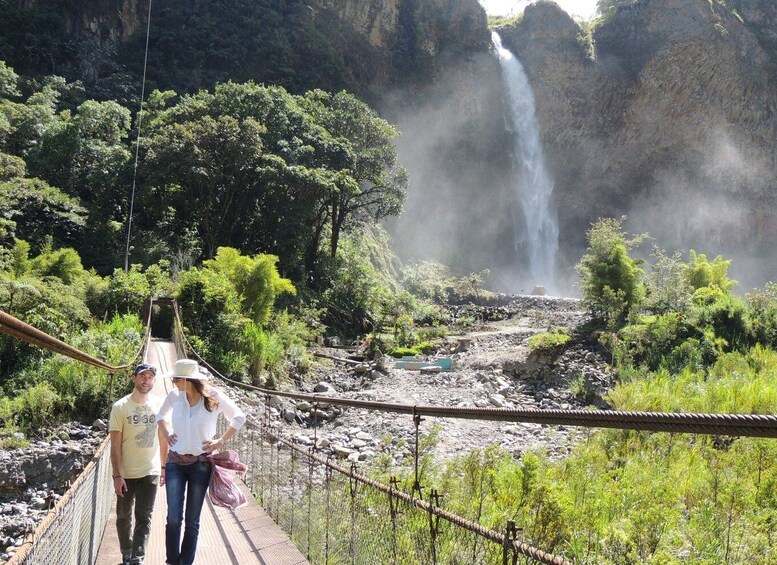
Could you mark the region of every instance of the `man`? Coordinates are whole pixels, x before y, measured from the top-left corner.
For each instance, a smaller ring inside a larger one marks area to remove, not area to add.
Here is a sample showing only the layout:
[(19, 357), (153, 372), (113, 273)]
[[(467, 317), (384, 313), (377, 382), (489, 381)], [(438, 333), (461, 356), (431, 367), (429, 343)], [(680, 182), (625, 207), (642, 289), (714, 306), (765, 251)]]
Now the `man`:
[[(119, 539), (123, 565), (142, 564), (150, 531), (151, 518), (158, 486), (164, 484), (164, 467), (167, 451), (167, 443), (161, 442), (155, 415), (161, 407), (162, 399), (150, 394), (156, 374), (156, 367), (144, 363), (136, 367), (131, 378), (134, 385), (133, 392), (113, 404), (110, 416), (111, 461), (113, 472), (113, 486), (117, 496), (116, 512), (117, 518), (116, 525)], [(135, 526), (133, 531), (132, 524), (133, 505)]]

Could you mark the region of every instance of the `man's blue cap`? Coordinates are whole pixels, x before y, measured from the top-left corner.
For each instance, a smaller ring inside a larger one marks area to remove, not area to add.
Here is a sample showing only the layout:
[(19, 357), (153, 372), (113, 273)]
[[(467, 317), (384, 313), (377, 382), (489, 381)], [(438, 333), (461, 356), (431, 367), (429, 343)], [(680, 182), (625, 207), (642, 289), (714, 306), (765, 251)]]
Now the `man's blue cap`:
[(148, 364), (144, 363), (138, 365), (134, 370), (132, 375), (137, 375), (145, 371), (149, 371), (156, 375), (157, 370), (155, 366)]

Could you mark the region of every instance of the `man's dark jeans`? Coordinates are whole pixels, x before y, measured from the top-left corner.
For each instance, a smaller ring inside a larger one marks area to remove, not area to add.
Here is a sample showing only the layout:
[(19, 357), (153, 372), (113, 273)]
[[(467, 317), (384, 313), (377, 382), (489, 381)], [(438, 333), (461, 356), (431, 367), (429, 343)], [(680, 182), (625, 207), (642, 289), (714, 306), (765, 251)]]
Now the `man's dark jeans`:
[[(151, 518), (160, 477), (156, 475), (149, 475), (144, 477), (135, 479), (124, 479), (127, 487), (123, 497), (117, 497), (116, 511), (117, 515), (116, 525), (122, 556), (131, 558), (135, 562), (141, 562), (145, 556), (147, 543), (150, 532)], [(133, 505), (134, 507), (134, 532), (132, 524)]]
[[(166, 531), (166, 555), (167, 563), (178, 565), (191, 565), (194, 561), (196, 551), (201, 513), (211, 474), (211, 463), (205, 460), (186, 465), (167, 462), (166, 467), (166, 492), (168, 505)], [(181, 540), (181, 528), (186, 523), (182, 542)], [(184, 492), (186, 496), (186, 505), (184, 517)]]

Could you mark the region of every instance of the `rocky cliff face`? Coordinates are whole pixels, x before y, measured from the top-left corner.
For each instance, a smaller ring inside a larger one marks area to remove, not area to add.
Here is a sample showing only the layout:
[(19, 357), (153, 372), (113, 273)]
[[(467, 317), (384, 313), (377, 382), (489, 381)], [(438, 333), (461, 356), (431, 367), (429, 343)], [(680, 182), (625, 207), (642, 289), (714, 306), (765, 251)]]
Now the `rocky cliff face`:
[(582, 30), (553, 3), (544, 2), (528, 7), (520, 23), (502, 31), (503, 41), (523, 62), (534, 89), (548, 161), (555, 176), (563, 242), (571, 249), (582, 246), (582, 237), (588, 224), (599, 216), (629, 215), (631, 229), (651, 231), (662, 246), (725, 252), (767, 253), (777, 241), (777, 217), (771, 212), (777, 203), (777, 6), (769, 0), (742, 0), (736, 13), (718, 3), (705, 0), (637, 0), (619, 8), (608, 21), (595, 30), (592, 45), (578, 38)]
[[(125, 40), (145, 24), (148, 12), (148, 0), (111, 0), (107, 1), (83, 2), (76, 0), (57, 0), (57, 9), (65, 21), (67, 30), (72, 35), (82, 38), (96, 38), (102, 41), (116, 42)], [(51, 2), (43, 0), (20, 0), (19, 5), (26, 8), (50, 7)]]
[(428, 83), (431, 76), (437, 76), (462, 54), (487, 50), (489, 41), (485, 12), (476, 0), (309, 0), (311, 9), (323, 23), (328, 15), (336, 17), (340, 24), (355, 31), (369, 48), (380, 54), (379, 60), (385, 68), (373, 69), (373, 73), (361, 73), (369, 76), (370, 86), (384, 86), (388, 84), (419, 85)]
[(403, 33), (402, 24), (412, 22), (419, 32), (421, 48), (429, 55), (436, 56), (448, 46), (454, 46), (457, 50), (471, 48), (481, 48), (487, 44), (486, 23), (485, 13), (476, 1), (466, 0), (312, 0), (312, 4), (333, 11), (344, 22), (352, 26), (362, 34), (372, 46), (381, 49), (388, 49), (394, 46), (398, 38)]

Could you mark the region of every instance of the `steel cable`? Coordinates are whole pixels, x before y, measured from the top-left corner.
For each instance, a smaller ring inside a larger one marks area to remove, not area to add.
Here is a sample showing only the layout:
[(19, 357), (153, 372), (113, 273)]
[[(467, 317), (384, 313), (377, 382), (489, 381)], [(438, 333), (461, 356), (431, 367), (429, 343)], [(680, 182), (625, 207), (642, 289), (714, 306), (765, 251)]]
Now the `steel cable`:
[[(565, 410), (449, 407), (420, 404), (407, 404), (339, 398), (319, 394), (282, 391), (262, 388), (225, 377), (200, 357), (186, 341), (193, 355), (213, 373), (225, 382), (269, 396), (273, 395), (291, 399), (385, 412), (405, 414), (415, 417), (419, 416), (535, 424), (624, 429), (639, 431), (669, 432), (750, 437), (777, 438), (777, 415), (676, 413), (594, 410)], [(186, 340), (176, 303), (174, 308), (181, 333)]]

